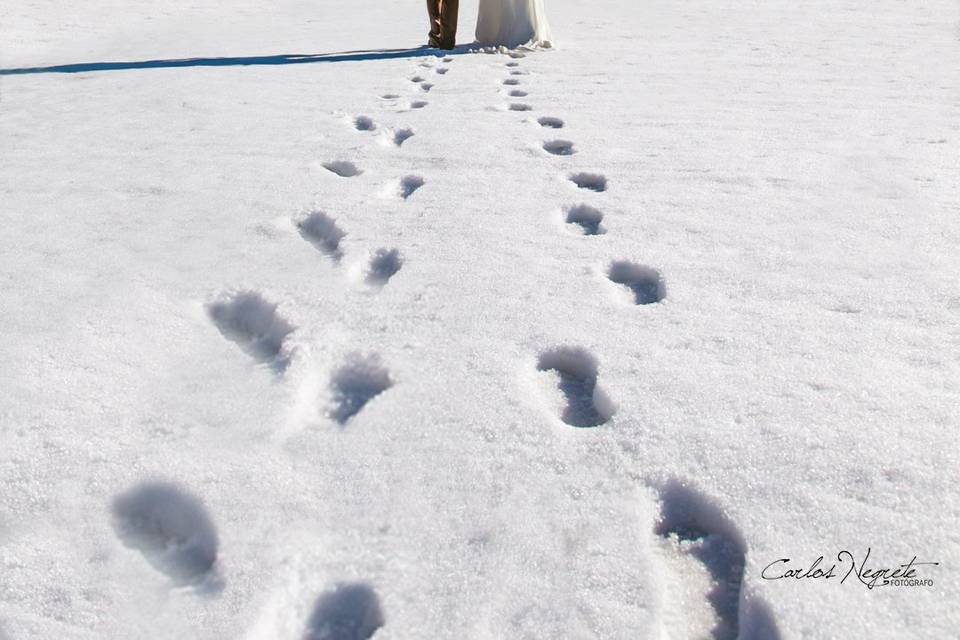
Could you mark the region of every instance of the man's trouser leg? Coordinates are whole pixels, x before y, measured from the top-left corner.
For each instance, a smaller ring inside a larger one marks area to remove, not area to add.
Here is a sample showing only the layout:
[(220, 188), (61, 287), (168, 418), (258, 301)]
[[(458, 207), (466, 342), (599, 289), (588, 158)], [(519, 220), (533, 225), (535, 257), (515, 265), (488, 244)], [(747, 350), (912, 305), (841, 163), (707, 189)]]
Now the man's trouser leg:
[(452, 49), (456, 43), (456, 38), (458, 19), (459, 0), (442, 0), (440, 17), (441, 21), (441, 31), (442, 37), (441, 46)]
[(441, 15), (440, 6), (441, 0), (426, 0), (428, 13), (430, 21), (429, 44), (432, 46), (438, 46), (442, 43), (441, 38), (442, 34), (441, 27)]

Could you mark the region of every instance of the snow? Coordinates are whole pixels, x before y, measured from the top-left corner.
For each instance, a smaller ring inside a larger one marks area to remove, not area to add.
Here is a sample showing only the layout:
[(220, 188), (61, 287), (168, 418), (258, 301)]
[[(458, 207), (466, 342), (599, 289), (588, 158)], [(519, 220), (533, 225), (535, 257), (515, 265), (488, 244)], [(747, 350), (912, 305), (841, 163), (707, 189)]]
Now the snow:
[[(717, 638), (952, 637), (958, 628), (960, 359), (960, 134), (958, 6), (952, 2), (773, 1), (736, 6), (716, 0), (606, 0), (587, 12), (574, 0), (548, 2), (556, 50), (425, 55), (426, 13), (419, 3), (391, 0), (345, 7), (327, 0), (12, 1), (0, 7), (0, 470), (0, 638), (395, 638)], [(916, 555), (933, 587), (867, 589), (853, 580), (763, 580), (762, 567), (782, 557), (804, 566), (848, 548), (861, 560), (870, 546), (872, 566), (895, 567)], [(476, 3), (463, 3), (459, 41), (471, 40)], [(52, 73), (9, 71), (65, 65)]]

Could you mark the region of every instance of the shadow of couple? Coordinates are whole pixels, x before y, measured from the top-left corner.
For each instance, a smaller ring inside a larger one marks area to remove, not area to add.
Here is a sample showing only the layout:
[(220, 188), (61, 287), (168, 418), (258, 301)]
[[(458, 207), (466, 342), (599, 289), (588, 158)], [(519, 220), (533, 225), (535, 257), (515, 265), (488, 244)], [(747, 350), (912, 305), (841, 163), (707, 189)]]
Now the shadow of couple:
[(461, 46), (451, 50), (440, 50), (426, 46), (421, 46), (416, 48), (365, 50), (318, 54), (282, 54), (262, 56), (169, 59), (142, 60), (138, 61), (114, 61), (79, 63), (49, 66), (0, 69), (0, 75), (21, 75), (51, 73), (76, 73), (144, 69), (199, 67), (264, 66), (320, 63), (353, 62), (410, 58), (430, 55), (441, 56), (464, 54), (470, 51), (469, 47)]

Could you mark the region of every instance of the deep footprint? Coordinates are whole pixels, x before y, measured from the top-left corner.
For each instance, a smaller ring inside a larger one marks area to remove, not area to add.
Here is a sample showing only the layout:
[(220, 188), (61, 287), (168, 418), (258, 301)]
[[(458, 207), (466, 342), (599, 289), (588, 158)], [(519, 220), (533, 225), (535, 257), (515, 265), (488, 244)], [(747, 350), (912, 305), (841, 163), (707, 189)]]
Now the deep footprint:
[(523, 90), (511, 90), (508, 95), (511, 97), (524, 97), (528, 96), (528, 92)]
[(397, 249), (392, 249), (380, 248), (371, 259), (368, 268), (365, 279), (368, 284), (382, 287), (400, 270), (403, 264), (402, 257)]
[(115, 497), (112, 504), (113, 527), (124, 546), (138, 550), (151, 565), (181, 585), (197, 584), (210, 575), (216, 563), (218, 550), (218, 534), (201, 500), (173, 484), (162, 482), (144, 482)]
[(633, 294), (635, 304), (640, 305), (659, 303), (666, 297), (666, 285), (660, 272), (656, 269), (624, 260), (612, 262), (608, 270), (607, 276), (613, 282), (627, 287)]
[(447, 68), (438, 68), (434, 71), (439, 75), (445, 75), (450, 70)]
[(278, 373), (283, 373), (289, 363), (289, 357), (284, 348), (285, 339), (294, 331), (294, 326), (277, 313), (277, 305), (266, 301), (257, 291), (241, 291), (227, 293), (207, 305), (208, 315), (224, 337), (240, 346), (243, 350), (258, 361), (269, 365)]
[(606, 177), (600, 174), (584, 173), (578, 173), (570, 175), (569, 179), (579, 188), (597, 192), (604, 192), (607, 188), (607, 181)]
[(356, 117), (353, 122), (355, 129), (359, 131), (373, 131), (376, 129), (376, 125), (370, 117), (361, 115)]
[[(679, 569), (689, 557), (701, 564), (710, 581), (708, 590), (703, 596), (703, 605), (707, 610), (698, 612), (682, 611), (677, 613), (687, 619), (687, 624), (702, 627), (686, 630), (700, 637), (708, 637), (718, 640), (779, 640), (780, 634), (771, 611), (765, 602), (754, 596), (741, 608), (741, 595), (746, 557), (746, 545), (742, 535), (719, 506), (706, 496), (677, 480), (671, 480), (659, 488), (661, 508), (659, 521), (654, 532), (666, 540), (672, 564)], [(687, 584), (696, 584), (695, 577), (677, 575), (676, 579)], [(682, 606), (688, 607), (699, 599), (695, 596), (689, 599), (683, 598)]]
[(565, 397), (567, 404), (561, 415), (563, 422), (576, 427), (595, 427), (606, 423), (615, 414), (615, 406), (606, 394), (598, 386), (599, 365), (595, 357), (586, 350), (578, 347), (562, 347), (544, 352), (540, 355), (537, 367), (539, 371), (555, 371), (559, 376), (558, 387)]
[(537, 121), (541, 126), (545, 128), (560, 129), (564, 127), (564, 122), (562, 119), (554, 117), (540, 117)]
[(402, 147), (403, 143), (415, 135), (413, 129), (409, 128), (402, 128), (394, 131), (391, 137), (392, 143), (398, 147)]
[(504, 80), (502, 84), (508, 86), (515, 86), (520, 85), (520, 80), (515, 78), (509, 78)]
[(342, 257), (342, 251), (340, 247), (340, 243), (346, 233), (337, 226), (335, 219), (320, 211), (314, 211), (295, 223), (302, 237), (309, 242), (322, 253), (329, 256), (335, 261), (339, 261)]
[(533, 109), (530, 105), (523, 103), (512, 103), (508, 106), (510, 111), (520, 111), (518, 112), (529, 111)]
[(424, 82), (420, 84), (421, 91), (428, 92), (435, 86), (432, 83)]
[(341, 583), (317, 599), (302, 640), (367, 640), (373, 636), (377, 630), (386, 623), (379, 598), (371, 586), (364, 583)]
[(553, 141), (548, 141), (543, 144), (543, 149), (552, 155), (563, 156), (573, 155), (576, 151), (573, 142), (565, 140), (551, 140)]
[(421, 109), (427, 106), (429, 103), (425, 101), (412, 101), (409, 106), (410, 109)]
[(354, 177), (359, 175), (363, 172), (354, 163), (347, 161), (338, 160), (324, 163), (322, 167), (341, 177)]
[(425, 184), (425, 180), (421, 177), (416, 175), (409, 175), (402, 178), (392, 185), (388, 185), (387, 190), (387, 197), (391, 193), (404, 200), (408, 198)]
[(334, 372), (331, 382), (331, 388), (333, 395), (333, 402), (328, 415), (343, 426), (354, 416), (361, 411), (368, 402), (391, 387), (393, 383), (389, 372), (381, 363), (379, 356), (375, 354), (365, 356), (355, 353), (349, 355), (345, 363)]
[(601, 235), (607, 233), (601, 223), (604, 217), (602, 212), (597, 209), (585, 204), (572, 206), (567, 208), (565, 221), (569, 224), (577, 225), (580, 229), (583, 235)]

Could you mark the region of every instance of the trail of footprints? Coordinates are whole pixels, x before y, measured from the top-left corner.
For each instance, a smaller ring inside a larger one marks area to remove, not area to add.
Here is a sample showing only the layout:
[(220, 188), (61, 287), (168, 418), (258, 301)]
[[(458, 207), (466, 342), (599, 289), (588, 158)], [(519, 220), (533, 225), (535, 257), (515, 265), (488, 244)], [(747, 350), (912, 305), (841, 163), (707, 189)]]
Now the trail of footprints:
[[(741, 534), (718, 506), (707, 497), (675, 478), (658, 487), (661, 511), (654, 533), (662, 540), (661, 551), (671, 585), (668, 605), (679, 610), (671, 612), (668, 622), (686, 628), (672, 629), (671, 637), (722, 640), (778, 640), (779, 632), (773, 616), (766, 604), (758, 596), (748, 597), (743, 588), (747, 546)], [(557, 415), (562, 422), (575, 428), (591, 428), (607, 424), (616, 414), (616, 405), (601, 386), (599, 361), (584, 347), (566, 345), (541, 351), (536, 366), (562, 396)], [(633, 305), (650, 305), (662, 302), (667, 294), (665, 281), (659, 270), (630, 260), (620, 259), (608, 263), (605, 276)], [(564, 221), (584, 236), (598, 236), (607, 233), (602, 212), (595, 204), (580, 203), (562, 207)], [(608, 190), (608, 179), (601, 173), (575, 172), (566, 177), (578, 191), (601, 194)], [(501, 82), (510, 98), (526, 98), (531, 94), (521, 87), (522, 65), (515, 59), (506, 63), (510, 75)], [(551, 156), (572, 156), (577, 153), (576, 145), (568, 139), (548, 139), (542, 143), (542, 149)], [(558, 130), (567, 127), (563, 119), (552, 116), (541, 116), (535, 122), (543, 129)], [(509, 103), (507, 111), (532, 111), (528, 103)], [(699, 609), (696, 602), (705, 602)]]
[[(226, 587), (219, 570), (219, 536), (208, 509), (201, 499), (175, 483), (146, 480), (115, 496), (111, 506), (112, 526), (122, 544), (139, 552), (150, 565), (167, 576), (175, 586), (194, 588), (198, 594), (216, 595)], [(363, 582), (336, 583), (317, 598), (305, 627), (303, 638), (310, 640), (368, 640), (386, 622), (379, 597), (371, 585)]]
[[(606, 275), (609, 281), (632, 293), (631, 299), (636, 306), (662, 302), (666, 296), (666, 288), (662, 275), (655, 269), (625, 260), (616, 260), (609, 264)], [(563, 206), (564, 222), (585, 236), (600, 236), (607, 232), (603, 224), (604, 214), (597, 206), (585, 203)], [(603, 174), (578, 172), (568, 175), (568, 180), (580, 190), (598, 193), (607, 192), (608, 180)], [(509, 77), (503, 80), (503, 85), (507, 87), (507, 95), (512, 98), (528, 97), (530, 93), (526, 89), (512, 88), (520, 85), (521, 81), (517, 76), (528, 75), (520, 68), (521, 64), (516, 58), (505, 64), (509, 71)], [(566, 139), (550, 139), (543, 142), (541, 146), (546, 153), (555, 156), (571, 156), (578, 153), (574, 142)], [(540, 116), (535, 121), (542, 129), (555, 130), (565, 129), (566, 124), (562, 118), (551, 116)], [(515, 102), (507, 105), (507, 111), (532, 111), (533, 107), (526, 103)]]
[[(743, 593), (747, 543), (717, 504), (677, 478), (657, 486), (661, 512), (654, 529), (670, 587), (668, 607), (686, 606), (671, 617), (686, 626), (675, 637), (751, 640), (776, 640), (780, 636), (770, 610), (762, 600)], [(149, 564), (179, 586), (189, 586), (201, 593), (214, 593), (225, 587), (218, 567), (219, 538), (213, 520), (202, 500), (174, 483), (147, 480), (116, 496), (111, 507), (113, 530), (124, 545), (139, 552)], [(208, 317), (221, 334), (258, 362), (283, 377), (294, 355), (288, 339), (297, 328), (278, 311), (278, 305), (254, 290), (223, 291), (206, 304)], [(602, 386), (599, 360), (587, 349), (571, 344), (545, 349), (537, 356), (536, 371), (558, 394), (557, 418), (570, 427), (589, 429), (609, 423), (618, 407)], [(366, 582), (334, 583), (317, 598), (304, 629), (303, 640), (368, 640), (387, 621), (375, 589)], [(392, 388), (396, 382), (378, 354), (352, 352), (330, 373), (328, 418), (342, 428), (357, 418), (368, 404)], [(666, 298), (666, 285), (659, 270), (622, 258), (610, 262), (604, 275), (634, 305), (658, 304)], [(301, 238), (335, 266), (345, 259), (341, 241), (348, 235), (336, 218), (317, 209), (293, 220)], [(404, 258), (396, 248), (379, 248), (370, 258), (362, 280), (374, 291), (386, 286), (403, 266)], [(581, 203), (563, 207), (564, 222), (584, 237), (605, 235), (604, 214), (595, 204)], [(350, 123), (360, 133), (380, 132), (382, 142), (399, 148), (415, 134), (413, 128), (382, 128), (368, 115), (357, 115)], [(407, 175), (385, 185), (383, 196), (407, 200), (427, 183), (421, 176)], [(608, 179), (600, 173), (574, 172), (566, 177), (578, 191), (603, 195), (608, 189)], [(509, 75), (503, 82), (509, 98), (527, 98), (530, 92), (520, 88), (522, 52), (510, 52)], [(423, 94), (434, 88), (424, 74), (447, 75), (449, 67), (423, 61), (420, 72), (409, 78)], [(356, 178), (364, 173), (353, 161), (338, 159), (325, 162), (323, 168), (342, 179)], [(553, 139), (543, 142), (542, 149), (553, 156), (572, 156), (577, 150), (570, 140)], [(535, 120), (542, 129), (557, 130), (567, 127), (563, 119), (544, 115)], [(527, 103), (510, 103), (507, 110), (517, 112), (533, 111)], [(387, 92), (379, 98), (394, 105), (402, 96)], [(423, 109), (429, 103), (417, 99), (407, 104), (408, 109)], [(705, 599), (706, 606), (698, 610), (692, 603)], [(453, 59), (444, 57), (440, 63), (447, 66)]]
[[(174, 585), (194, 588), (199, 593), (214, 593), (225, 586), (218, 569), (219, 536), (203, 500), (177, 484), (161, 481), (145, 481), (116, 496), (111, 507), (113, 530), (124, 545), (139, 552), (148, 563), (171, 580)], [(206, 309), (210, 321), (226, 339), (279, 376), (283, 376), (295, 355), (289, 338), (297, 329), (278, 309), (278, 305), (254, 290), (227, 290), (207, 302)], [(377, 592), (366, 582), (337, 583), (318, 597), (303, 633), (304, 640), (367, 640), (386, 622)], [(331, 373), (328, 389), (329, 403), (325, 413), (336, 424), (344, 428), (360, 414), (368, 404), (395, 385), (391, 373), (378, 354), (349, 353)], [(314, 209), (292, 220), (302, 239), (336, 267), (346, 258), (342, 243), (348, 233), (332, 214)], [(372, 290), (382, 289), (400, 272), (405, 260), (397, 248), (379, 248), (371, 255), (362, 280)], [(399, 148), (416, 134), (411, 127), (388, 128), (380, 126), (371, 116), (360, 114), (350, 120), (351, 127), (361, 133), (379, 133), (382, 144)], [(383, 196), (406, 201), (427, 183), (422, 176), (409, 174), (384, 185)], [(363, 170), (351, 160), (335, 159), (322, 163), (323, 168), (338, 178), (349, 179), (363, 175)], [(429, 93), (435, 86), (419, 73), (410, 78), (422, 93)], [(442, 78), (450, 68), (425, 62), (421, 66)], [(412, 100), (407, 108), (420, 109), (429, 106), (426, 100)], [(391, 103), (402, 98), (399, 94), (381, 94), (380, 99)], [(448, 65), (453, 59), (445, 56), (440, 64)]]
[[(112, 526), (122, 544), (139, 552), (148, 563), (177, 586), (195, 588), (198, 593), (215, 593), (225, 586), (218, 569), (219, 536), (203, 500), (176, 484), (163, 481), (145, 481), (116, 496), (111, 506)], [(289, 338), (297, 329), (278, 309), (278, 305), (254, 290), (227, 290), (217, 295), (206, 304), (207, 316), (220, 333), (258, 363), (268, 366), (278, 376), (284, 375), (294, 355)], [(372, 585), (361, 582), (335, 584), (318, 598), (303, 633), (305, 640), (367, 640), (386, 622), (379, 598)], [(328, 417), (340, 427), (348, 426), (369, 403), (395, 385), (392, 375), (378, 354), (349, 353), (330, 375)], [(335, 266), (345, 258), (342, 241), (348, 235), (338, 220), (327, 212), (314, 209), (293, 220), (301, 238)], [(378, 248), (370, 258), (362, 281), (373, 290), (383, 289), (401, 269), (405, 260), (397, 248)], [(411, 127), (382, 128), (368, 115), (356, 115), (349, 123), (360, 133), (380, 132), (382, 141), (399, 148), (415, 134)], [(405, 201), (427, 183), (420, 175), (406, 175), (385, 185), (388, 195)], [(323, 168), (338, 178), (349, 179), (363, 175), (363, 170), (350, 160), (336, 159), (322, 163)], [(433, 84), (415, 75), (421, 93), (431, 91)], [(411, 101), (410, 109), (426, 108), (427, 101)], [(383, 94), (380, 98), (388, 102), (400, 99), (399, 94)], [(447, 67), (436, 69), (438, 77), (447, 74)], [(448, 57), (441, 61), (446, 65), (453, 60)]]

